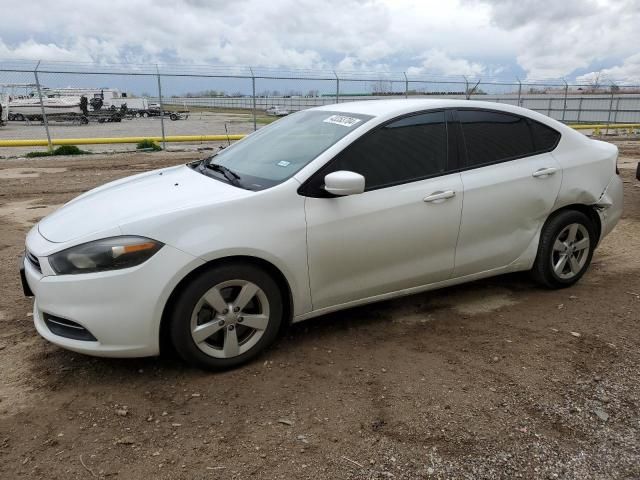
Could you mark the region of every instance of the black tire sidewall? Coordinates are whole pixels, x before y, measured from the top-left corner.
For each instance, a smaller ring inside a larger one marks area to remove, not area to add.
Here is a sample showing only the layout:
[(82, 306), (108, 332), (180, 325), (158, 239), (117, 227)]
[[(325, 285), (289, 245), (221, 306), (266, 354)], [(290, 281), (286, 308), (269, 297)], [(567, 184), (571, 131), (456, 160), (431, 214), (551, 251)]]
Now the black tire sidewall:
[[(550, 288), (563, 288), (568, 287), (576, 283), (585, 273), (590, 265), (597, 241), (595, 229), (591, 221), (584, 213), (573, 210), (566, 210), (559, 213), (549, 219), (542, 232), (538, 254), (536, 260), (536, 264), (534, 268), (537, 279)], [(553, 245), (557, 237), (566, 226), (575, 223), (580, 224), (585, 227), (588, 233), (590, 243), (587, 260), (581, 270), (578, 274), (569, 279), (563, 279), (557, 276), (552, 266)]]
[[(170, 333), (172, 342), (179, 355), (190, 364), (209, 370), (222, 370), (237, 367), (249, 361), (258, 355), (276, 339), (283, 319), (283, 296), (277, 284), (270, 275), (258, 267), (247, 264), (232, 264), (210, 268), (200, 273), (189, 282), (179, 295), (174, 305), (171, 317)], [(269, 302), (270, 317), (268, 326), (261, 338), (249, 351), (229, 359), (217, 358), (209, 356), (198, 348), (191, 336), (191, 316), (195, 305), (208, 290), (219, 283), (234, 279), (240, 279), (253, 282), (263, 290)]]

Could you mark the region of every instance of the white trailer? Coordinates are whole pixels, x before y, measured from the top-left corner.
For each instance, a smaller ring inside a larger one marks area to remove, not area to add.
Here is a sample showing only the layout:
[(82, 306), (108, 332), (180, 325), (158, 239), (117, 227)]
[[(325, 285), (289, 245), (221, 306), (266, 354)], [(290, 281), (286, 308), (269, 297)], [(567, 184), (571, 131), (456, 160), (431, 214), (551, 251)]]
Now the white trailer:
[(146, 98), (133, 97), (126, 92), (122, 92), (118, 89), (102, 88), (63, 88), (51, 89), (45, 88), (42, 93), (53, 94), (61, 96), (69, 96), (76, 97), (85, 96), (90, 102), (93, 98), (102, 100), (102, 108), (107, 109), (120, 109), (125, 103), (128, 110), (148, 110), (149, 106)]

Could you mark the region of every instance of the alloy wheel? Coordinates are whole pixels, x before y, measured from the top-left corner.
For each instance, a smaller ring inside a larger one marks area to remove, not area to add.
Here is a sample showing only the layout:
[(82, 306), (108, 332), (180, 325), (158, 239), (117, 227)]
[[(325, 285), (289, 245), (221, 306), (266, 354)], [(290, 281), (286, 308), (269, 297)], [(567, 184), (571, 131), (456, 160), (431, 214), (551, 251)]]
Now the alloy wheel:
[(262, 337), (269, 323), (269, 303), (265, 292), (254, 283), (238, 279), (223, 282), (216, 285), (205, 293), (196, 304), (191, 315), (191, 337), (198, 348), (207, 355), (217, 358), (231, 358), (241, 355), (251, 349)]
[(557, 277), (564, 280), (568, 280), (574, 277), (580, 273), (588, 259), (590, 247), (590, 240), (588, 231), (583, 224), (576, 223), (572, 223), (562, 229), (554, 241), (551, 258), (552, 269)]

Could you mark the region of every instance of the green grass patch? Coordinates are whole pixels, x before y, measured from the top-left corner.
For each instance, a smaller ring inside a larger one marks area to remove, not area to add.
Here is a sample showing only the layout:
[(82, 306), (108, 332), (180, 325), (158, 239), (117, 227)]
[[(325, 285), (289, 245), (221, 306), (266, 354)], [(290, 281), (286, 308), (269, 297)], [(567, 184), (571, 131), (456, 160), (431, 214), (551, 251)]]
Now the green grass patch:
[(35, 151), (31, 152), (28, 152), (25, 156), (25, 157), (29, 158), (46, 157), (51, 156), (54, 154), (52, 152), (48, 151)]
[(148, 139), (144, 139), (136, 145), (136, 149), (140, 150), (161, 151), (162, 147), (153, 141)]
[(82, 155), (91, 153), (80, 149), (74, 145), (63, 145), (56, 148), (52, 151), (39, 151), (29, 152), (24, 156), (28, 158), (46, 157), (50, 156), (71, 155)]

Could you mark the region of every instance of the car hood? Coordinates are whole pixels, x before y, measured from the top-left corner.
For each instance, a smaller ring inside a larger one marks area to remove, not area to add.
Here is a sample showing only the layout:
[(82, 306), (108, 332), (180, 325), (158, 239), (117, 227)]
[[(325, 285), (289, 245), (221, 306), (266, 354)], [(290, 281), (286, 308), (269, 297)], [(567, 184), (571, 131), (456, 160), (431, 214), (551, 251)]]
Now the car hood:
[(116, 229), (123, 224), (176, 211), (229, 200), (253, 193), (202, 174), (184, 165), (144, 173), (112, 182), (87, 192), (66, 204), (61, 208), (43, 219), (38, 226), (39, 233), (49, 241), (59, 243), (87, 237), (94, 233)]

